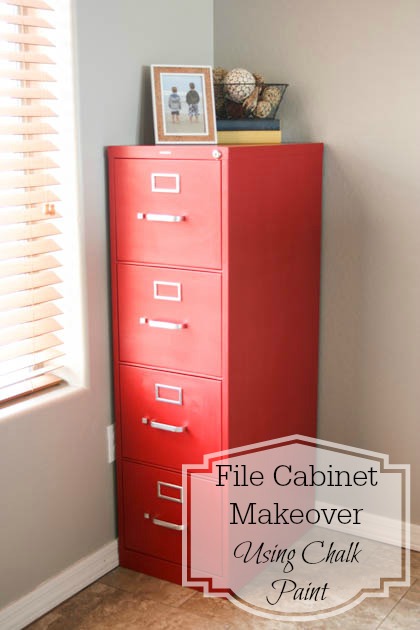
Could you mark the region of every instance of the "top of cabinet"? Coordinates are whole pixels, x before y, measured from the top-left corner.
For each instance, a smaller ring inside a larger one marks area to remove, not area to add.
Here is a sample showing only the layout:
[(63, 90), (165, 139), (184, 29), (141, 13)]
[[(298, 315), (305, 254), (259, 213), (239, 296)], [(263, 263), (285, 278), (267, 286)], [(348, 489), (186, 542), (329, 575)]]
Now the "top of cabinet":
[(267, 145), (145, 145), (111, 146), (107, 149), (109, 158), (177, 159), (196, 159), (209, 160), (214, 159), (219, 160), (228, 158), (232, 155), (238, 155), (246, 153), (247, 157), (251, 156), (257, 158), (266, 154), (274, 155), (288, 153), (305, 152), (313, 150), (318, 151), (322, 151), (323, 143), (312, 143), (300, 144), (289, 143), (291, 144)]

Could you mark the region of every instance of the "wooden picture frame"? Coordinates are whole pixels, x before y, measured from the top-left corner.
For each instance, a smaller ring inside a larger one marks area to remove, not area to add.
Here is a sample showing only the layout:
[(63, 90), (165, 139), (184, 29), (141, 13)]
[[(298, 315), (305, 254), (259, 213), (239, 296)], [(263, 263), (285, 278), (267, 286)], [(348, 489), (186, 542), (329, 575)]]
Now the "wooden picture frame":
[(217, 139), (212, 70), (211, 66), (199, 66), (151, 65), (151, 71), (155, 140), (155, 144), (215, 144)]

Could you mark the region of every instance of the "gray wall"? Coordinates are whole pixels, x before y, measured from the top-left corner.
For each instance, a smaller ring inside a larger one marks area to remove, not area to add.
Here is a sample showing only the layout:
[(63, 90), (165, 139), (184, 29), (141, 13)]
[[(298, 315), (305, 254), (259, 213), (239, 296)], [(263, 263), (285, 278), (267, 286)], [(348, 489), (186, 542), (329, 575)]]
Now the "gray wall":
[(81, 222), (85, 236), (88, 354), (88, 386), (58, 402), (48, 395), (49, 402), (0, 420), (0, 494), (1, 518), (0, 565), (0, 608), (30, 591), (43, 582), (116, 537), (113, 468), (106, 460), (105, 426), (111, 422), (111, 375), (108, 305), (106, 192), (104, 146), (111, 144), (134, 144), (152, 140), (150, 99), (142, 68), (150, 63), (211, 64), (213, 55), (213, 0), (175, 0), (156, 0), (152, 3), (133, 0), (76, 0), (75, 7), (79, 87), (82, 191)]
[(259, 4), (252, 0), (215, 0), (215, 65), (246, 68), (264, 73), (268, 80), (291, 82), (281, 110), (285, 141), (325, 141), (325, 157), (319, 427), (319, 437), (390, 454), (391, 462), (412, 464), (412, 521), (420, 524), (420, 471), (419, 444), (420, 392), (420, 175), (420, 1), (412, 0), (265, 0)]

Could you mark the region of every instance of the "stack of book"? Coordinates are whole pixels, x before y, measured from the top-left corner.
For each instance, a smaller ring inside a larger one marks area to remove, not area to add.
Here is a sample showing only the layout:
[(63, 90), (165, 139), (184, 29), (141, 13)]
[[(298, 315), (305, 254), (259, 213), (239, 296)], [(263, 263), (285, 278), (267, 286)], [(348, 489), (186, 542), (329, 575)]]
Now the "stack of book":
[(218, 144), (277, 144), (281, 143), (280, 119), (229, 119), (223, 120), (221, 119), (217, 121), (217, 138)]

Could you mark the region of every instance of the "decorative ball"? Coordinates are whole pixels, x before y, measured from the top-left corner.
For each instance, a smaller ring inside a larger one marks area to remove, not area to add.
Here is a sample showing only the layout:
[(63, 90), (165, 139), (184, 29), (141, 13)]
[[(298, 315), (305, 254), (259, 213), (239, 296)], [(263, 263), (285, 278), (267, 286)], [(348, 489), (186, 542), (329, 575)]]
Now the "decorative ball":
[(240, 119), (245, 117), (245, 113), (241, 103), (237, 103), (229, 99), (225, 99), (225, 107), (226, 113), (228, 118), (235, 119)]
[(213, 80), (215, 84), (222, 83), (225, 76), (226, 76), (227, 72), (228, 71), (221, 67), (217, 67), (213, 69)]
[(277, 106), (280, 102), (281, 98), (281, 90), (276, 86), (267, 86), (263, 91), (261, 96), (262, 100), (270, 102), (273, 106)]
[(255, 78), (249, 71), (240, 68), (236, 68), (227, 73), (224, 79), (224, 85), (226, 96), (231, 100), (237, 103), (242, 103), (251, 93), (255, 87)]
[(226, 115), (225, 100), (223, 95), (215, 93), (215, 104), (216, 116), (219, 118), (224, 118)]
[(272, 109), (273, 105), (269, 101), (263, 100), (259, 100), (256, 109), (254, 113), (258, 118), (266, 118), (270, 116)]

